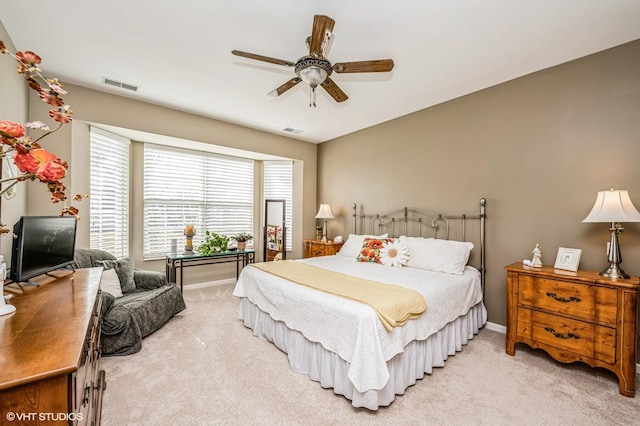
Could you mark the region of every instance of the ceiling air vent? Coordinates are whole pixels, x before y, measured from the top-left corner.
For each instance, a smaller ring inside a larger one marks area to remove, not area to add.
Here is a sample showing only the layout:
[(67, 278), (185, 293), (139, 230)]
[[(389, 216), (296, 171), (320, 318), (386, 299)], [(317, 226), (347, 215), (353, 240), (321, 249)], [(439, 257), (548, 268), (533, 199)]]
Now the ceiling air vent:
[(284, 129), (282, 129), (286, 132), (292, 133), (295, 134), (299, 134), (303, 132), (303, 130), (296, 129), (288, 127)]
[(135, 92), (137, 92), (139, 88), (139, 86), (134, 85), (121, 82), (111, 79), (104, 77), (103, 78), (103, 84), (112, 86), (128, 90)]

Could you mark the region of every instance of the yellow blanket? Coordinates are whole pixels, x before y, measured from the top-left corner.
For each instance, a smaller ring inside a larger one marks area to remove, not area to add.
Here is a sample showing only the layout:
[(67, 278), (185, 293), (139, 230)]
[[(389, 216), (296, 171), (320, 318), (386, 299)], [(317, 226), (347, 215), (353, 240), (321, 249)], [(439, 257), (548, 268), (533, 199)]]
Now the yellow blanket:
[(387, 331), (391, 331), (396, 326), (401, 326), (411, 319), (419, 317), (427, 308), (426, 302), (420, 293), (411, 289), (364, 279), (328, 270), (303, 263), (290, 260), (285, 261), (258, 263), (250, 265), (266, 272), (296, 283), (345, 298), (366, 304), (373, 308)]

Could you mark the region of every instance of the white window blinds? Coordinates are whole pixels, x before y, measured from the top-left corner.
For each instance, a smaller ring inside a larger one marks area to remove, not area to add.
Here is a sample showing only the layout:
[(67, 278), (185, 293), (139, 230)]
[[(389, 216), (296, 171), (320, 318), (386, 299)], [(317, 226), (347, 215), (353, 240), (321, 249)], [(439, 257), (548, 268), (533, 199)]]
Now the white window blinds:
[(287, 251), (292, 251), (292, 213), (293, 199), (292, 195), (293, 191), (293, 161), (264, 161), (264, 195), (265, 199), (282, 199), (286, 200), (285, 220), (286, 232), (286, 236), (285, 247)]
[(198, 246), (204, 239), (205, 230), (228, 236), (242, 232), (253, 233), (253, 203), (254, 161), (194, 151), (179, 150), (157, 145), (145, 144), (144, 151), (144, 204), (143, 255), (145, 259), (161, 258), (170, 251), (170, 239), (177, 239), (179, 250), (184, 243), (184, 229), (186, 224), (195, 224), (196, 233), (194, 240), (194, 247)]
[(90, 127), (90, 247), (105, 250), (118, 257), (129, 255), (129, 154), (130, 140), (94, 127)]

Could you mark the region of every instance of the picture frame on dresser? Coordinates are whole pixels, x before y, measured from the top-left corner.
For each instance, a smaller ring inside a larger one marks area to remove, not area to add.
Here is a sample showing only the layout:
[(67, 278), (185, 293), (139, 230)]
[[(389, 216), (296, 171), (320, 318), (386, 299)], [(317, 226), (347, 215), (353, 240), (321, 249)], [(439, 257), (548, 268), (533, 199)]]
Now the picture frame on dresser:
[(559, 247), (554, 267), (556, 269), (566, 270), (574, 272), (578, 270), (582, 249)]

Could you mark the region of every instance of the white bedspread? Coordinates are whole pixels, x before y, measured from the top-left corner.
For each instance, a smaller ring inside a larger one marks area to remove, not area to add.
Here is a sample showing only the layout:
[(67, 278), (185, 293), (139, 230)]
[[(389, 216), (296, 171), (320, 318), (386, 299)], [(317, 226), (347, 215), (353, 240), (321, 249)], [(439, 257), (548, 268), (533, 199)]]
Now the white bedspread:
[(233, 293), (235, 297), (247, 298), (275, 320), (284, 322), (289, 328), (299, 331), (309, 340), (320, 343), (324, 348), (335, 353), (350, 364), (348, 376), (358, 391), (381, 390), (390, 378), (386, 362), (402, 351), (411, 340), (424, 340), (458, 317), (467, 313), (470, 308), (480, 302), (482, 298), (479, 271), (468, 266), (462, 276), (431, 272), (415, 268), (392, 268), (377, 264), (361, 263), (342, 256), (327, 256), (301, 260), (316, 266), (381, 282), (398, 285), (414, 289), (422, 294), (427, 302), (428, 308), (422, 316), (388, 332), (384, 328), (373, 310), (365, 305), (292, 283), (249, 266), (243, 269)]

